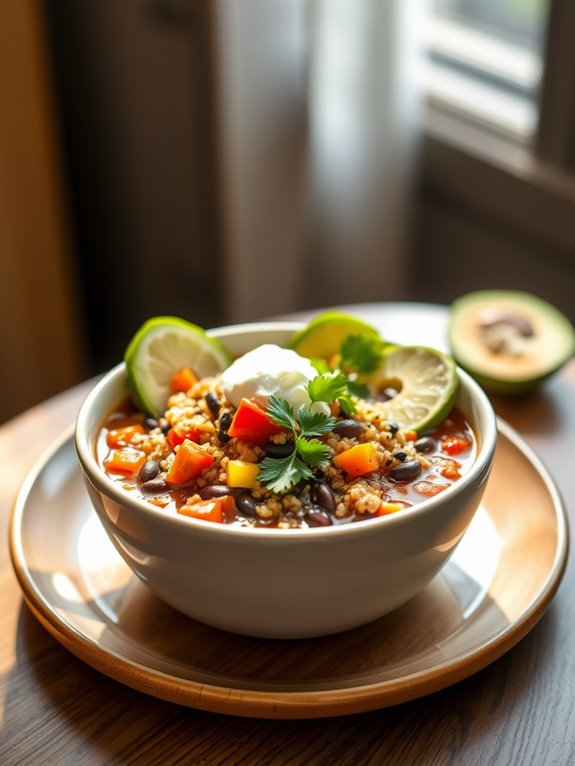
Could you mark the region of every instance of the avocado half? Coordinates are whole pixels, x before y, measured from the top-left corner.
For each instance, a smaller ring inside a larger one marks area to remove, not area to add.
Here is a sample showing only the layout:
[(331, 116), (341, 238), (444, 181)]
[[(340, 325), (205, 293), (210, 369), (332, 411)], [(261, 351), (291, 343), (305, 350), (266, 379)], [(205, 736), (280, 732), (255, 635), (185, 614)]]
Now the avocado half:
[(518, 291), (486, 290), (469, 293), (454, 301), (450, 309), (448, 336), (452, 354), (458, 364), (465, 369), (487, 390), (505, 394), (518, 394), (532, 390), (566, 363), (575, 352), (575, 331), (570, 321), (554, 306), (532, 294)]

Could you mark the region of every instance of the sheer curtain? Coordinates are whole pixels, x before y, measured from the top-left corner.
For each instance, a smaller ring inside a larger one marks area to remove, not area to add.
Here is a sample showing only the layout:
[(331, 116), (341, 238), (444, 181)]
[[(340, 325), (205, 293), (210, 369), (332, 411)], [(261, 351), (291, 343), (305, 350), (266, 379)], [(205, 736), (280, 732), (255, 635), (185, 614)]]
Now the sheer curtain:
[(215, 29), (218, 88), (220, 171), (228, 321), (245, 321), (310, 307), (405, 297), (407, 289), (407, 245), (410, 217), (410, 192), (417, 149), (418, 127), (418, 31), (423, 9), (417, 0), (218, 0)]

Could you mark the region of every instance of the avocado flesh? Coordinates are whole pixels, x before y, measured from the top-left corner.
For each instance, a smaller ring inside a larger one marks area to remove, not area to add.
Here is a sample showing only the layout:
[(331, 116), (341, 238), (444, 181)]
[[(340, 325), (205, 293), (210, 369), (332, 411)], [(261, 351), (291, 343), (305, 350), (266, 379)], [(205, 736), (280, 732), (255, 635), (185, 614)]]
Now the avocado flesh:
[(566, 317), (552, 305), (529, 293), (496, 290), (475, 292), (464, 296), (453, 303), (450, 311), (449, 340), (453, 356), (459, 364), (474, 376), (487, 389), (503, 393), (518, 393), (532, 389), (562, 366), (575, 352), (575, 332), (572, 325)]

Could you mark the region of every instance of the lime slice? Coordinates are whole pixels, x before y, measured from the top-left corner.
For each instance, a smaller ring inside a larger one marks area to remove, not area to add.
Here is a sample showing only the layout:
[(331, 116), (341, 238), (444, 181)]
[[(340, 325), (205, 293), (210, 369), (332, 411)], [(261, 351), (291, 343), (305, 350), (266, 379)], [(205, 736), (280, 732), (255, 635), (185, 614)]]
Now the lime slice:
[(371, 335), (379, 338), (379, 332), (368, 323), (356, 317), (343, 312), (333, 311), (327, 311), (313, 318), (304, 328), (293, 335), (288, 343), (288, 347), (294, 350), (302, 356), (309, 358), (328, 359), (339, 351), (340, 345), (345, 338), (351, 335)]
[(456, 365), (450, 357), (434, 349), (416, 346), (398, 346), (385, 352), (378, 370), (369, 376), (369, 389), (376, 394), (389, 386), (399, 392), (387, 401), (379, 403), (378, 407), (389, 421), (394, 422), (403, 430), (423, 431), (436, 425), (443, 421), (453, 407), (457, 393), (458, 379)]
[(165, 316), (159, 316), (146, 321), (136, 333), (128, 345), (124, 357), (127, 369), (128, 383), (135, 405), (148, 414), (158, 418), (164, 411), (170, 394), (170, 381), (173, 374), (184, 367), (189, 367), (198, 378), (216, 375), (231, 364), (232, 357), (222, 344), (207, 335), (204, 329), (180, 318)]

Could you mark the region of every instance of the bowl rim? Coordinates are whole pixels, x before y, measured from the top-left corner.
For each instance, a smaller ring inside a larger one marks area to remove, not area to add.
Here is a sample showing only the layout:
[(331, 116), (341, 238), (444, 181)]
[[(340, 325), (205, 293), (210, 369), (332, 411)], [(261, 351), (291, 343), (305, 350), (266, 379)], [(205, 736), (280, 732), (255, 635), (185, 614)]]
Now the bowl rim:
[[(258, 539), (269, 541), (296, 539), (300, 541), (336, 538), (342, 535), (369, 535), (375, 532), (376, 526), (395, 527), (413, 523), (421, 516), (430, 514), (447, 499), (454, 498), (490, 469), (493, 460), (497, 438), (497, 421), (491, 402), (479, 384), (466, 372), (458, 366), (457, 371), (460, 382), (485, 415), (486, 427), (482, 433), (476, 458), (470, 470), (444, 492), (424, 500), (400, 513), (382, 516), (355, 523), (346, 523), (323, 527), (283, 529), (216, 524), (211, 522), (177, 514), (167, 514), (144, 499), (133, 497), (103, 471), (97, 460), (94, 447), (96, 435), (89, 433), (88, 425), (92, 409), (109, 386), (120, 377), (126, 378), (125, 365), (123, 360), (105, 373), (90, 390), (80, 406), (74, 426), (74, 442), (80, 465), (93, 486), (100, 492), (119, 504), (154, 520), (179, 530), (192, 530), (201, 536), (219, 535), (233, 540)], [(237, 337), (256, 332), (293, 332), (305, 326), (305, 321), (262, 321), (222, 326), (208, 330), (206, 334), (219, 338), (224, 334), (228, 337)]]

